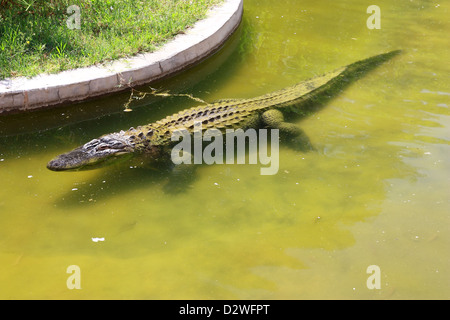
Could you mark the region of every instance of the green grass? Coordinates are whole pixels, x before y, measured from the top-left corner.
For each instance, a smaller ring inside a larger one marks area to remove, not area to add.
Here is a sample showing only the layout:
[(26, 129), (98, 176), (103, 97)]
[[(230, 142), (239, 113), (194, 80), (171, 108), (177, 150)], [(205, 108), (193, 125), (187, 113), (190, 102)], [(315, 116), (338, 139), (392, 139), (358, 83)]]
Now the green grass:
[[(41, 73), (52, 73), (99, 63), (144, 52), (150, 52), (203, 17), (211, 6), (221, 2), (221, 0), (62, 0), (0, 0), (0, 79), (22, 76), (28, 77)], [(73, 13), (67, 13), (67, 8), (71, 5), (77, 5), (80, 9), (80, 29), (70, 29), (66, 22)]]

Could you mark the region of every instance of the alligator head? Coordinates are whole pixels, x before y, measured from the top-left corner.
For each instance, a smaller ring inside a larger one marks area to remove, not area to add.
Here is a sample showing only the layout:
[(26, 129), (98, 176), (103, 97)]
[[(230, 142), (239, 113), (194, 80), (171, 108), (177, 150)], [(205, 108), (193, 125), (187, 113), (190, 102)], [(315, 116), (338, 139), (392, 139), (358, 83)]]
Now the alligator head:
[(134, 151), (133, 145), (131, 144), (126, 136), (116, 133), (112, 133), (90, 141), (83, 145), (69, 152), (60, 155), (47, 164), (47, 168), (54, 171), (81, 170), (94, 169), (119, 159), (124, 159), (130, 157)]

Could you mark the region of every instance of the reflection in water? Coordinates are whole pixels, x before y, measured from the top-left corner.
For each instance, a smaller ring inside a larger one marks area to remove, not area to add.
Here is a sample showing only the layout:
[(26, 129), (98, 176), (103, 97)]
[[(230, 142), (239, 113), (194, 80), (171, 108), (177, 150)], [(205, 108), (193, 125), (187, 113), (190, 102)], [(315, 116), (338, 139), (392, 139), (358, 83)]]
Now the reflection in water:
[[(224, 98), (252, 97), (279, 89), (376, 53), (401, 48), (404, 54), (355, 83), (308, 117), (296, 121), (308, 135), (317, 152), (299, 153), (285, 147), (280, 148), (280, 172), (274, 176), (259, 176), (259, 165), (218, 165), (202, 167), (195, 182), (183, 193), (174, 196), (163, 191), (167, 176), (164, 172), (125, 167), (114, 167), (91, 172), (55, 173), (44, 168), (48, 159), (101, 134), (151, 122), (197, 103), (181, 98), (140, 100), (131, 113), (123, 113), (117, 97), (117, 112), (91, 120), (71, 122), (60, 128), (1, 138), (0, 149), (0, 262), (3, 267), (0, 277), (1, 298), (276, 298), (445, 298), (449, 296), (448, 226), (449, 154), (448, 67), (443, 43), (448, 27), (444, 3), (437, 7), (424, 1), (393, 4), (381, 1), (382, 30), (369, 30), (365, 27), (366, 7), (357, 1), (326, 2), (246, 0), (245, 19), (236, 46), (219, 53), (204, 64), (154, 87), (167, 87), (174, 92), (187, 92), (208, 101)], [(81, 290), (67, 290), (67, 266), (76, 264), (81, 268)], [(381, 290), (369, 290), (366, 286), (368, 265), (378, 265), (381, 269)], [(60, 126), (60, 111), (47, 111), (50, 119), (45, 127)], [(110, 99), (94, 102), (107, 111)], [(32, 127), (47, 115), (37, 115), (30, 123)], [(90, 104), (79, 104), (86, 111)], [(91, 238), (105, 238), (96, 243)]]

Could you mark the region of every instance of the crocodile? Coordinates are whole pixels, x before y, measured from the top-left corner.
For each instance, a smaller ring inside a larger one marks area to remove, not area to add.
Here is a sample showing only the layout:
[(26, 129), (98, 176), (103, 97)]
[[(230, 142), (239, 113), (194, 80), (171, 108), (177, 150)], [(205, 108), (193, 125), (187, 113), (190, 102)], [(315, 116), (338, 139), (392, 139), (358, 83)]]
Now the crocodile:
[(280, 133), (295, 140), (304, 141), (303, 137), (304, 133), (298, 126), (285, 121), (285, 116), (293, 111), (297, 113), (309, 103), (316, 101), (321, 96), (332, 96), (376, 66), (388, 60), (401, 51), (397, 50), (370, 57), (337, 69), (333, 71), (275, 92), (254, 98), (233, 100), (229, 99), (190, 108), (169, 116), (159, 121), (127, 130), (108, 134), (92, 140), (73, 150), (58, 156), (47, 164), (47, 168), (54, 171), (79, 170), (92, 169), (140, 155), (147, 162), (170, 161), (170, 151), (174, 144), (171, 138), (175, 131), (182, 129), (194, 132), (196, 123), (202, 123), (202, 130), (215, 128), (223, 132), (227, 129), (269, 128), (278, 129)]

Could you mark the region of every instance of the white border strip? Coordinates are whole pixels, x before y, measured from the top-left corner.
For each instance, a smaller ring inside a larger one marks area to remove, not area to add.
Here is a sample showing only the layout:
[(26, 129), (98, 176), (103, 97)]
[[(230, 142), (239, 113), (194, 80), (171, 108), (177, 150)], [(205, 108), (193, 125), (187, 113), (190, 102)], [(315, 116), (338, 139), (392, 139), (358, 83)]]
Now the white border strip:
[(196, 63), (213, 53), (224, 43), (240, 24), (243, 13), (243, 0), (225, 0), (224, 4), (210, 10), (206, 19), (198, 21), (193, 28), (187, 30), (185, 34), (181, 34), (155, 52), (137, 55), (127, 59), (120, 59), (108, 65), (101, 65), (65, 71), (57, 74), (44, 74), (29, 78), (16, 78), (0, 80), (0, 113), (24, 111), (86, 99), (126, 89), (130, 85), (137, 85), (147, 83), (171, 75)]

